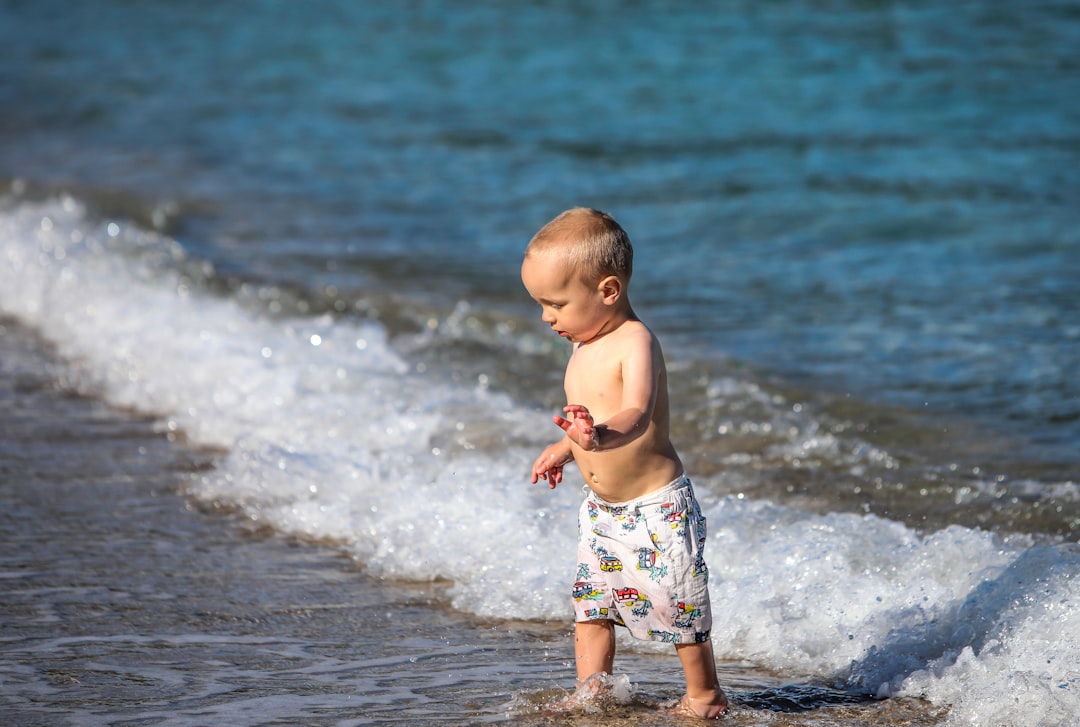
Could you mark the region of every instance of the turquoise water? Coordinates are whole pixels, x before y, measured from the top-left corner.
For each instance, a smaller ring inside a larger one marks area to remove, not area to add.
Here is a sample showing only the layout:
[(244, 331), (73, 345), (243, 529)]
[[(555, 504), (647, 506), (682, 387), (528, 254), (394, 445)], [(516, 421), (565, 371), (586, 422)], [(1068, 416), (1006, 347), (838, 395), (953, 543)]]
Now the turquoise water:
[[(715, 602), (752, 604), (716, 635), (717, 653), (752, 683), (831, 684), (865, 694), (929, 700), (924, 714), (1005, 724), (1074, 709), (1077, 662), (1064, 634), (1077, 617), (1075, 543), (1080, 526), (1080, 397), (1074, 373), (1080, 369), (1080, 68), (1080, 7), (1073, 3), (728, 3), (707, 10), (653, 2), (290, 3), (8, 2), (0, 2), (0, 320), (4, 336), (46, 341), (52, 386), (92, 397), (115, 413), (145, 415), (161, 435), (210, 459), (178, 477), (186, 502), (348, 554), (365, 578), (446, 583), (439, 606), (465, 619), (557, 624), (567, 619), (562, 559), (571, 549), (576, 490), (529, 491), (523, 472), (544, 442), (566, 352), (544, 327), (517, 278), (522, 248), (534, 231), (563, 208), (584, 203), (613, 213), (636, 245), (634, 306), (662, 339), (670, 366), (676, 442), (695, 479), (711, 521)], [(535, 697), (516, 675), (504, 686), (528, 704)], [(29, 464), (2, 470), (7, 486), (24, 481)], [(490, 572), (514, 552), (512, 574)], [(1024, 708), (1000, 700), (1020, 689)]]
[(1080, 429), (1075, 372), (1080, 366), (1078, 200), (1080, 194), (1076, 4), (793, 3), (770, 8), (741, 2), (706, 11), (647, 3), (304, 4), (86, 3), (58, 10), (45, 2), (4, 5), (4, 175), (119, 199), (121, 214), (143, 205), (188, 248), (230, 274), (317, 290), (321, 285), (355, 286), (365, 272), (393, 289), (429, 291), (438, 306), (478, 298), (496, 310), (523, 305), (515, 270), (521, 247), (532, 231), (564, 207), (586, 203), (609, 210), (625, 223), (639, 247), (638, 302), (660, 333), (702, 357), (730, 356), (841, 392), (968, 416), (1023, 434), (1071, 459)]

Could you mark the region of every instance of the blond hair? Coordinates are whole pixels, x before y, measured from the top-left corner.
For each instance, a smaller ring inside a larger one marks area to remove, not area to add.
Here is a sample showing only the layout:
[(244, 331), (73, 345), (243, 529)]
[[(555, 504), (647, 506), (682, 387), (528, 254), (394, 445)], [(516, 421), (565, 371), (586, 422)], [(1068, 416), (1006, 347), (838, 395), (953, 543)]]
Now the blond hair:
[(526, 248), (525, 257), (550, 254), (562, 254), (571, 269), (588, 282), (595, 282), (609, 275), (615, 275), (627, 283), (632, 275), (633, 249), (628, 234), (610, 215), (595, 209), (579, 207), (565, 211), (546, 224), (533, 237)]

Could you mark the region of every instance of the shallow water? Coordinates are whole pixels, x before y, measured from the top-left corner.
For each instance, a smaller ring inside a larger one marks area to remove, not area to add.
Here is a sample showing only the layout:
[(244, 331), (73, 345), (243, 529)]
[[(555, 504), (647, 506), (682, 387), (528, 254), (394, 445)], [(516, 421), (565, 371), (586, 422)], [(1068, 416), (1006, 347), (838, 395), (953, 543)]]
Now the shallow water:
[[(182, 495), (183, 482), (212, 461), (211, 456), (171, 445), (144, 420), (125, 416), (55, 387), (45, 350), (29, 332), (7, 324), (0, 342), (5, 378), (0, 394), (3, 429), (3, 511), (0, 515), (3, 619), (0, 635), (2, 700), (7, 724), (323, 724), (480, 723), (644, 725), (681, 723), (658, 714), (656, 705), (679, 696), (675, 656), (628, 654), (619, 662), (633, 678), (633, 696), (598, 713), (546, 715), (572, 687), (570, 637), (565, 623), (480, 621), (450, 609), (444, 585), (407, 583), (367, 577), (340, 549), (328, 544), (301, 543), (251, 527), (231, 513), (206, 511)], [(911, 699), (888, 705), (810, 683), (791, 685), (747, 665), (723, 664), (721, 674), (736, 703), (731, 724), (856, 724), (869, 718), (880, 724), (934, 724), (938, 711)]]

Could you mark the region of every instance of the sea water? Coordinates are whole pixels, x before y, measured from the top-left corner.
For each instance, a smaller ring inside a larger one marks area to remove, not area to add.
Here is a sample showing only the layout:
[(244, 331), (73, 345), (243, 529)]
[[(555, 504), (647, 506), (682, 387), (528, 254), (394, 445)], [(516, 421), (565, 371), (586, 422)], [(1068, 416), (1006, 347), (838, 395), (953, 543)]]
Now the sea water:
[[(533, 231), (564, 207), (590, 203), (620, 218), (637, 244), (634, 304), (663, 340), (671, 372), (674, 433), (708, 517), (716, 655), (766, 684), (827, 685), (855, 695), (924, 700), (923, 718), (955, 724), (1066, 724), (1080, 707), (1077, 438), (1080, 433), (1077, 166), (1075, 60), (1080, 18), (1069, 4), (1013, 7), (848, 4), (682, 11), (651, 3), (410, 5), (260, 4), (202, 8), (99, 2), (52, 13), (48, 3), (3, 6), (4, 197), (0, 214), (0, 306), (7, 336), (33, 335), (49, 345), (49, 381), (149, 423), (179, 451), (198, 452), (199, 466), (181, 466), (175, 485), (193, 507), (219, 513), (222, 532), (242, 527), (346, 554), (379, 597), (398, 599), (394, 584), (439, 583), (436, 599), (461, 629), (526, 623), (539, 632), (570, 619), (567, 591), (580, 495), (574, 471), (555, 492), (527, 485), (530, 462), (555, 433), (546, 423), (562, 403), (558, 380), (568, 352), (544, 329), (516, 277), (522, 248)], [(502, 679), (514, 698), (473, 710), (478, 722), (543, 702), (524, 667)], [(667, 649), (626, 643), (639, 684)], [(498, 680), (499, 650), (512, 662), (510, 638), (470, 678)], [(462, 647), (422, 642), (416, 669)], [(302, 698), (283, 689), (274, 708), (303, 716)], [(25, 464), (5, 469), (6, 488), (29, 475)], [(419, 620), (441, 625), (445, 612), (417, 610)], [(96, 639), (136, 638), (110, 625)], [(258, 724), (255, 703), (231, 715)], [(391, 627), (384, 650), (404, 638)]]

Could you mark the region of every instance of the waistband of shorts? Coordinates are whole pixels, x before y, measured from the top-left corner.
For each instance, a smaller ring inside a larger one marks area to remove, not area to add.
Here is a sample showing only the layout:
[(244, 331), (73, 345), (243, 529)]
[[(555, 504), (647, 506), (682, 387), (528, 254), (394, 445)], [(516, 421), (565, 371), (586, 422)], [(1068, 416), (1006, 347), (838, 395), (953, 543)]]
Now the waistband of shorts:
[(668, 502), (673, 494), (684, 489), (692, 489), (692, 482), (685, 472), (668, 484), (661, 488), (629, 501), (617, 503), (611, 503), (597, 496), (592, 490), (588, 490), (588, 499), (603, 508), (614, 511), (625, 510), (630, 508), (657, 505)]

